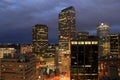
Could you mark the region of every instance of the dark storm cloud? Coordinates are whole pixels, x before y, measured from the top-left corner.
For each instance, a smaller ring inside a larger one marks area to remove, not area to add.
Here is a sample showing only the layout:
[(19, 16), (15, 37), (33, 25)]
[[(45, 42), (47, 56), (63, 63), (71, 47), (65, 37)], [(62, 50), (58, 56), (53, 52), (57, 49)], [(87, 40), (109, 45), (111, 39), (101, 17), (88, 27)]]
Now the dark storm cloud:
[[(31, 38), (32, 30), (32, 26), (36, 24), (45, 24), (48, 26), (49, 30), (49, 40), (54, 41), (58, 40), (57, 39), (58, 31), (58, 15), (60, 11), (61, 10), (65, 8), (70, 6), (74, 6), (76, 11), (76, 26), (78, 31), (88, 31), (92, 34), (95, 34), (96, 32), (96, 27), (99, 23), (103, 22), (108, 23), (111, 27), (111, 32), (119, 32), (120, 20), (120, 12), (119, 8), (120, 4), (120, 0), (23, 0), (25, 1), (19, 0), (1, 0), (0, 5), (0, 39), (1, 39), (0, 41), (2, 41), (5, 39), (10, 41), (11, 40), (15, 40), (15, 41), (19, 40), (22, 42), (29, 42)], [(26, 35), (27, 36), (22, 36), (22, 35)], [(19, 37), (17, 36), (18, 34), (19, 36)]]

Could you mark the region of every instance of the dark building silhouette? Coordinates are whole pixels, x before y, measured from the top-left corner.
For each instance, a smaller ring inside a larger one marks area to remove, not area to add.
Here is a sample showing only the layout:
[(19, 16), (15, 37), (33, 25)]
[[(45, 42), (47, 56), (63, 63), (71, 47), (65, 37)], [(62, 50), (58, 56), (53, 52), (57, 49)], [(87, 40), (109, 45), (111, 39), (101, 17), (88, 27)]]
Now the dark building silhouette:
[(110, 50), (111, 54), (115, 54), (120, 55), (120, 34), (110, 34), (110, 47), (111, 45)]
[(98, 80), (98, 41), (93, 39), (94, 40), (89, 39), (91, 40), (88, 39), (86, 40), (80, 40), (76, 41), (78, 40), (71, 41), (71, 65), (70, 69), (71, 68), (70, 70), (71, 80)]

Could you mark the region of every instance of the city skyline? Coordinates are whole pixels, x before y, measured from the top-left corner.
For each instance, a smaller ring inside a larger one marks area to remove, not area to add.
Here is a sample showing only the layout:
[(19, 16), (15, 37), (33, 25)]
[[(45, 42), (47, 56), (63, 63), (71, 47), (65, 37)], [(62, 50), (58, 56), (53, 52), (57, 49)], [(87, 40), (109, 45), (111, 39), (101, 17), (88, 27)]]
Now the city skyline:
[(0, 29), (1, 27), (0, 34), (0, 43), (4, 42), (17, 43), (32, 43), (32, 26), (36, 24), (44, 24), (48, 26), (49, 33), (48, 34), (49, 38), (49, 42), (58, 42), (58, 18), (59, 12), (63, 9), (68, 7), (71, 6), (75, 7), (76, 13), (76, 30), (79, 31), (88, 31), (91, 35), (96, 34), (96, 29), (97, 25), (103, 22), (107, 23), (110, 27), (112, 33), (118, 33), (120, 24), (119, 21), (120, 21), (119, 10), (120, 1), (115, 1), (111, 0), (107, 1), (102, 0), (92, 1), (87, 0), (83, 1), (84, 0), (78, 0), (74, 1), (70, 0), (69, 1), (63, 0), (59, 1), (51, 0), (51, 2), (47, 1), (39, 0), (34, 1), (32, 0), (21, 1), (11, 0), (2, 0), (0, 4)]

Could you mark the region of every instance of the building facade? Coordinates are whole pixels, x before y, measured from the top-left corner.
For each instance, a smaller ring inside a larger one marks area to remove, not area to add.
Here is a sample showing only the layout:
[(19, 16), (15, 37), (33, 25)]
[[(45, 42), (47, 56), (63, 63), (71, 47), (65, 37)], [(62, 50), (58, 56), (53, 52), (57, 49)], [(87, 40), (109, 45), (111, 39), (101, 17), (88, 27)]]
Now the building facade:
[(83, 40), (88, 39), (89, 33), (90, 32), (78, 32), (77, 35), (77, 40)]
[(90, 40), (86, 39), (88, 40), (81, 40), (75, 41), (71, 41), (71, 65), (70, 70), (71, 80), (98, 80), (98, 40)]
[(6, 44), (2, 44), (4, 43), (0, 44), (0, 58), (3, 58), (3, 56), (9, 54), (7, 53), (11, 54), (20, 53), (20, 44), (5, 43)]
[(101, 56), (105, 56), (110, 54), (110, 35), (109, 28), (110, 28), (107, 24), (101, 23), (97, 28), (97, 33), (99, 41), (99, 58)]
[(34, 26), (33, 27), (33, 32), (32, 37), (33, 37), (32, 41), (33, 45), (32, 43), (33, 47), (33, 52), (38, 54), (43, 53), (44, 53), (46, 48), (47, 48), (48, 42), (48, 27), (46, 25), (38, 24)]
[(120, 55), (120, 34), (110, 34), (110, 47), (111, 45), (110, 50), (111, 54), (115, 54)]
[(1, 70), (0, 71), (1, 75), (0, 76), (0, 80), (35, 80), (36, 76), (36, 64), (35, 60), (36, 60), (35, 56), (31, 55), (20, 54), (19, 56), (15, 54), (14, 56), (9, 56), (7, 55), (3, 57), (5, 58), (0, 59), (0, 66)]
[(107, 59), (99, 59), (98, 64), (98, 76), (99, 74), (98, 80), (120, 80), (120, 59), (116, 57), (114, 57), (108, 56), (111, 58)]
[(75, 18), (75, 11), (74, 7), (70, 6), (70, 7), (64, 9), (60, 12), (59, 17), (59, 46), (60, 50), (68, 50), (69, 48), (70, 39), (71, 40), (72, 40), (76, 37), (76, 33)]
[(32, 45), (30, 44), (21, 44), (20, 47), (20, 53), (24, 54), (31, 53), (32, 53)]

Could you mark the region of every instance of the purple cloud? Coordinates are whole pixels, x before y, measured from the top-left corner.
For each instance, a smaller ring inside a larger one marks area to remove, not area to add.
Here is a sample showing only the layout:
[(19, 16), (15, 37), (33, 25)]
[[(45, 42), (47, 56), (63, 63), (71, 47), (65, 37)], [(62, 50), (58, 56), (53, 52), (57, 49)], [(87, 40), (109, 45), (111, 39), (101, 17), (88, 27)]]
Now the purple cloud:
[[(65, 0), (23, 0), (25, 1), (17, 0), (1, 0), (0, 5), (0, 29), (0, 38), (1, 38), (0, 42), (2, 42), (5, 38), (6, 40), (6, 42), (12, 40), (9, 38), (11, 38), (16, 41), (19, 39), (22, 42), (26, 42), (26, 41), (30, 42), (31, 37), (32, 33), (32, 26), (36, 24), (46, 24), (49, 28), (49, 40), (51, 40), (51, 42), (57, 41), (58, 31), (58, 15), (61, 10), (65, 8), (70, 6), (74, 6), (76, 11), (76, 23), (77, 31), (88, 31), (92, 34), (94, 33), (95, 35), (97, 25), (102, 22), (105, 22), (109, 24), (111, 28), (111, 32), (119, 32), (120, 20), (120, 15), (119, 17), (120, 9), (119, 11), (120, 1), (118, 0), (111, 0), (107, 1), (103, 0)], [(26, 37), (17, 38), (17, 34), (20, 36), (24, 35), (28, 36)], [(15, 32), (10, 34), (12, 35), (7, 35), (11, 33), (9, 32)], [(25, 31), (26, 29), (26, 33)]]

